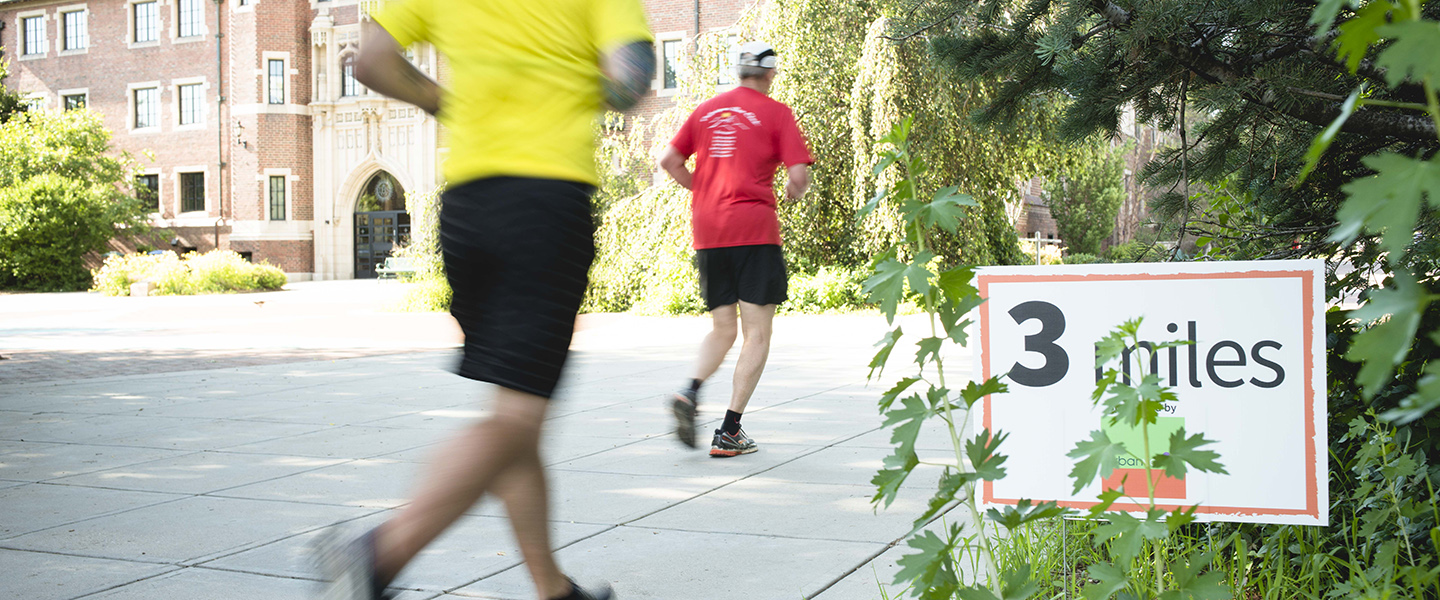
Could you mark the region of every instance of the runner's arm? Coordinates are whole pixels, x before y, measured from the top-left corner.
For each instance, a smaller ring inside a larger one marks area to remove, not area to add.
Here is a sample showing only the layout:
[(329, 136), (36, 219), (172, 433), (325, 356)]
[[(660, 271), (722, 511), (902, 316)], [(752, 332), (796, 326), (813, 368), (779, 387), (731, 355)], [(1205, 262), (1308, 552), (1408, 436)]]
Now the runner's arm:
[(633, 107), (648, 90), (656, 68), (655, 54), (652, 44), (647, 41), (637, 41), (616, 48), (604, 56), (602, 64), (606, 102), (612, 110), (623, 111)]
[(659, 166), (665, 171), (680, 185), (687, 190), (691, 188), (692, 174), (686, 165), (687, 157), (683, 156), (674, 146), (667, 146), (659, 161)]
[(800, 200), (808, 190), (810, 183), (808, 168), (809, 164), (804, 163), (792, 165), (787, 168), (787, 178), (786, 191), (787, 197), (793, 200)]
[(390, 33), (374, 21), (367, 21), (362, 26), (362, 43), (356, 62), (354, 75), (357, 81), (382, 95), (412, 104), (433, 115), (439, 112), (441, 89), (438, 84), (421, 72), (402, 55), (400, 45)]

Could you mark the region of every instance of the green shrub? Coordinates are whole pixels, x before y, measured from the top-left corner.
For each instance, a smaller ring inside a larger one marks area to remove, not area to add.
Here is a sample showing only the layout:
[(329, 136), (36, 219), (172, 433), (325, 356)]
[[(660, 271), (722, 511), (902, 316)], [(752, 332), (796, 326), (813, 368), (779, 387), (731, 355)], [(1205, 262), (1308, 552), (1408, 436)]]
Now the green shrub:
[(408, 287), (402, 299), (394, 306), (390, 310), (397, 312), (446, 312), (450, 309), (453, 293), (444, 276), (435, 274), (416, 275), (405, 283)]
[(202, 254), (188, 254), (182, 258), (168, 252), (157, 255), (136, 254), (108, 256), (101, 268), (93, 272), (94, 290), (111, 296), (128, 296), (131, 284), (142, 281), (153, 281), (156, 285), (155, 295), (185, 295), (280, 289), (287, 282), (287, 276), (279, 268), (266, 264), (252, 264), (233, 251), (215, 250)]
[(156, 282), (158, 288), (175, 287), (177, 280), (182, 291), (186, 277), (186, 270), (178, 256), (170, 252), (158, 255), (140, 254), (119, 255), (115, 254), (108, 256), (101, 267), (93, 272), (93, 290), (112, 296), (124, 296), (129, 294), (131, 284), (147, 280)]
[(85, 255), (103, 250), (106, 243), (121, 229), (132, 234), (145, 230), (145, 210), (138, 201), (120, 190), (129, 186), (128, 175), (131, 164), (127, 155), (111, 156), (108, 134), (99, 115), (83, 110), (60, 112), (39, 111), (17, 115), (0, 125), (0, 287), (47, 291), (87, 289), (91, 275), (84, 263)]
[(670, 252), (663, 250), (649, 266), (648, 276), (644, 279), (635, 304), (630, 308), (630, 312), (643, 315), (690, 315), (703, 314), (707, 311), (699, 292), (698, 272), (693, 263), (693, 253), (688, 248), (677, 250), (669, 247)]
[(1168, 251), (1166, 247), (1156, 243), (1137, 240), (1111, 247), (1107, 255), (1110, 261), (1119, 263), (1136, 262), (1153, 262), (1165, 260)]
[(47, 291), (83, 289), (89, 284), (89, 273), (84, 264), (84, 257), (87, 253), (101, 249), (114, 233), (115, 205), (105, 187), (51, 173), (33, 176), (16, 185), (0, 187), (0, 286)]
[(861, 271), (839, 267), (821, 267), (815, 274), (796, 274), (791, 276), (789, 282), (789, 300), (779, 308), (782, 313), (792, 314), (799, 313), (813, 314), (856, 309), (864, 305), (861, 287), (866, 275)]
[(1063, 260), (1063, 264), (1091, 264), (1109, 262), (1104, 259), (1096, 255), (1085, 253), (1073, 253), (1065, 256)]

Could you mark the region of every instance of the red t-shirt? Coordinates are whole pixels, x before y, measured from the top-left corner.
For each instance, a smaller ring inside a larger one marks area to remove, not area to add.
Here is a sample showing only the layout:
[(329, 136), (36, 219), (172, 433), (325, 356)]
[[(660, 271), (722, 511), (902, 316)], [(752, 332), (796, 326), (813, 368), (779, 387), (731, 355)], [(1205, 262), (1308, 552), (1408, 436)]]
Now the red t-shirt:
[(791, 110), (785, 105), (755, 90), (741, 86), (719, 95), (701, 104), (690, 116), (670, 143), (683, 156), (697, 155), (692, 185), (692, 225), (695, 249), (781, 243), (774, 188), (775, 169), (780, 165), (811, 164), (813, 160)]

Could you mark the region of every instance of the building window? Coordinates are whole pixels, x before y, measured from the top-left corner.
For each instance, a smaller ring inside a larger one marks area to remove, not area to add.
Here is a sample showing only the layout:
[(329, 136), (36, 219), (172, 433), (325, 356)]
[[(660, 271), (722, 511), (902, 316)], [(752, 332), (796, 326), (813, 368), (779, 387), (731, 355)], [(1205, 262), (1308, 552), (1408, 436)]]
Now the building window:
[(88, 100), (87, 94), (73, 94), (63, 96), (62, 103), (64, 110), (74, 110), (86, 108)]
[(136, 196), (150, 212), (159, 212), (160, 208), (159, 197), (159, 174), (142, 174), (135, 177), (135, 186)]
[(46, 100), (44, 96), (31, 96), (23, 99), (28, 111), (38, 111), (46, 108)]
[(739, 52), (737, 35), (727, 35), (720, 38), (720, 47), (717, 54), (718, 85), (730, 85), (736, 83), (735, 64)]
[(179, 125), (191, 125), (200, 123), (200, 108), (203, 101), (203, 92), (201, 84), (188, 84), (178, 86), (180, 110), (179, 119)]
[(44, 16), (22, 18), (23, 55), (39, 55), (45, 53)]
[(342, 60), (341, 71), (342, 75), (341, 96), (343, 97), (356, 96), (360, 95), (360, 86), (354, 76), (354, 63), (355, 55), (352, 53), (345, 56)]
[(62, 13), (61, 18), (63, 33), (63, 50), (80, 50), (88, 47), (88, 32), (87, 13), (82, 10)]
[(179, 0), (178, 9), (179, 37), (190, 37), (202, 35), (203, 6), (200, 0)]
[(278, 59), (268, 59), (267, 64), (268, 92), (268, 104), (285, 104), (285, 65), (284, 60)]
[(134, 121), (134, 128), (139, 129), (159, 126), (159, 88), (151, 88), (142, 88), (134, 90), (134, 104), (135, 108)]
[(204, 173), (180, 173), (181, 212), (205, 211), (205, 178)]
[(150, 42), (158, 40), (158, 3), (154, 1), (140, 2), (133, 5), (133, 22), (134, 28), (133, 37), (135, 43)]
[(281, 221), (286, 219), (286, 176), (269, 176), (269, 219), (275, 221)]
[(663, 89), (677, 89), (679, 80), (681, 40), (666, 40), (662, 43)]

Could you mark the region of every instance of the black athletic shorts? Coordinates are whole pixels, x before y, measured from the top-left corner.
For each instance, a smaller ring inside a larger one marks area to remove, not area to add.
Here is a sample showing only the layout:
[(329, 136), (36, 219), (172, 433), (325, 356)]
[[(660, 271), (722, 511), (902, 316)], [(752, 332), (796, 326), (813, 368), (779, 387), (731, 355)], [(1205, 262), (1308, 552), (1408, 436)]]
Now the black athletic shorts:
[(788, 285), (785, 260), (780, 245), (751, 245), (697, 250), (695, 261), (698, 269), (701, 294), (709, 310), (736, 303), (740, 300), (756, 305), (779, 304), (787, 299)]
[(589, 199), (595, 188), (578, 182), (514, 177), (493, 177), (466, 183), (443, 193), (440, 219), (441, 241), (447, 277), (453, 291), (451, 311), (464, 332), (464, 353), (457, 371), (461, 376), (548, 398), (553, 393), (568, 354), (577, 313), (587, 286), (588, 271), (595, 254)]

